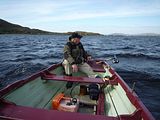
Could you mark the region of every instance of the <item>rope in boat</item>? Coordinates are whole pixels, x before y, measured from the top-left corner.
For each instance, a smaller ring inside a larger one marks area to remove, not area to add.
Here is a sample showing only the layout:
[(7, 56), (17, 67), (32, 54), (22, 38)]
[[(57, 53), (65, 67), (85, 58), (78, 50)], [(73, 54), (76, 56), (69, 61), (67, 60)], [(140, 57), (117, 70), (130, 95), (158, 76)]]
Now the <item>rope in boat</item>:
[(72, 87), (70, 92), (70, 96), (73, 97), (72, 94), (73, 89), (78, 85), (81, 84), (79, 82), (77, 83)]

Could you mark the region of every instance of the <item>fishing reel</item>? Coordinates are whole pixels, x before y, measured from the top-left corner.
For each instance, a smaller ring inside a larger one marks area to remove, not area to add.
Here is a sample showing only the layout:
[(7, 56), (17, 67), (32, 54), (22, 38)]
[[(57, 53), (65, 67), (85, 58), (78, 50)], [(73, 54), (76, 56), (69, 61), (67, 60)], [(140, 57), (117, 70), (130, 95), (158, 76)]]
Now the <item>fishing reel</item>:
[(67, 103), (66, 105), (70, 106), (71, 105), (75, 105), (77, 102), (77, 98), (70, 98), (72, 99), (68, 102)]
[(115, 54), (112, 60), (112, 63), (116, 63), (114, 64), (119, 63), (119, 61), (117, 57), (116, 56)]
[(114, 56), (109, 58), (105, 60), (106, 62), (112, 60), (112, 63), (115, 64), (119, 63), (119, 61), (117, 57), (116, 56), (115, 54)]

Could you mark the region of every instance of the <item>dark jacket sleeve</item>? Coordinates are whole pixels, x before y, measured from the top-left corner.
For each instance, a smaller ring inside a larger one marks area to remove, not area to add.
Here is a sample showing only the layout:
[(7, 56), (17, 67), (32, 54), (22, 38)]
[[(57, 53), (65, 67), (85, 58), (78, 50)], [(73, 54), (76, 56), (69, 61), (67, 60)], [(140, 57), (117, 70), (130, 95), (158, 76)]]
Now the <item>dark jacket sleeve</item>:
[(63, 50), (64, 54), (64, 59), (66, 59), (71, 65), (75, 64), (75, 61), (71, 55), (71, 48), (66, 44), (64, 47), (64, 52)]

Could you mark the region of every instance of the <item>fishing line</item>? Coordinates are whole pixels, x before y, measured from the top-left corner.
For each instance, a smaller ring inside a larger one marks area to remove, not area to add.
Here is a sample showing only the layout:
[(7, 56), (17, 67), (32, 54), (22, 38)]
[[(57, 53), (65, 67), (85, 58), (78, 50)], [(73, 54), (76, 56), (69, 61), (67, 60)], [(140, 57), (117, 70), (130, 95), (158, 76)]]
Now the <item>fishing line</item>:
[(111, 95), (108, 89), (110, 88), (107, 88), (108, 93), (112, 102), (114, 108), (118, 118), (120, 120), (120, 118), (118, 114), (118, 112), (115, 105)]

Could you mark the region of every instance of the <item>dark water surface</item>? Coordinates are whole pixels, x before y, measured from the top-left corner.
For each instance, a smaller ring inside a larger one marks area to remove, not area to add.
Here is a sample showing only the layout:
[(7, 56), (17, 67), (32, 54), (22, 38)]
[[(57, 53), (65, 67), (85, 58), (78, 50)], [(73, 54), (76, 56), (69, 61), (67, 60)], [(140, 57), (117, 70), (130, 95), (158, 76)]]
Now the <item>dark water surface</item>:
[[(121, 63), (112, 65), (115, 69), (131, 88), (133, 82), (136, 82), (135, 90), (138, 95), (142, 101), (152, 113), (157, 120), (160, 119), (160, 58), (160, 37), (146, 36), (84, 36), (81, 40), (86, 50), (91, 54), (93, 58), (100, 58), (105, 59), (112, 56), (116, 54)], [(13, 82), (17, 80), (23, 79), (34, 73), (39, 71), (53, 64), (61, 61), (63, 57), (63, 47), (67, 40), (69, 36), (49, 35), (0, 35), (0, 89)]]

